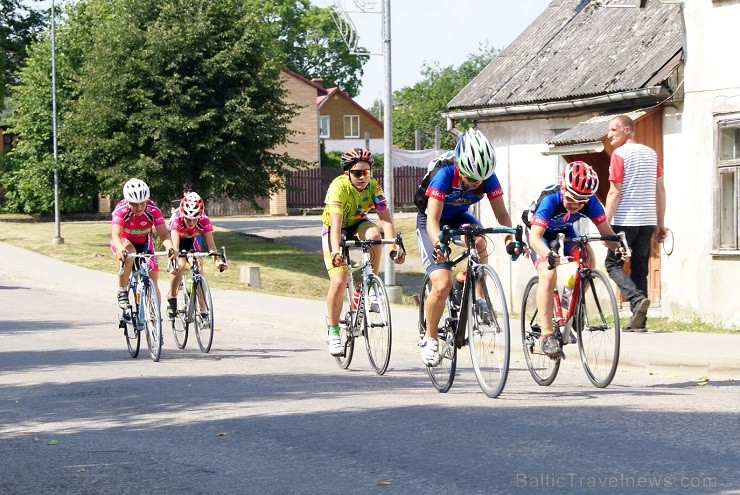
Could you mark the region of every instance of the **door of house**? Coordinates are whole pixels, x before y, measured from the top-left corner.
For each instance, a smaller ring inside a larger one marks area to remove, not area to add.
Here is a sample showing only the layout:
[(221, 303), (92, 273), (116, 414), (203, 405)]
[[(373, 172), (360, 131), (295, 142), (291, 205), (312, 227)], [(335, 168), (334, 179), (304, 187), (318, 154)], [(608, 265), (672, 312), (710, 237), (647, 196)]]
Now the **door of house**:
[[(636, 142), (643, 144), (655, 150), (659, 160), (666, 171), (663, 161), (662, 116), (662, 108), (658, 107), (654, 110), (639, 117), (635, 122), (635, 129), (634, 138)], [(605, 136), (601, 139), (604, 144), (604, 152), (565, 156), (562, 157), (567, 161), (582, 160), (593, 166), (599, 176), (600, 182), (597, 196), (604, 205), (609, 188), (609, 162), (613, 150)], [(659, 306), (661, 301), (660, 244), (652, 240), (651, 245), (648, 272), (648, 296), (653, 306)], [(625, 272), (629, 273), (629, 262), (624, 265)], [(624, 297), (620, 292), (620, 302), (627, 302)]]

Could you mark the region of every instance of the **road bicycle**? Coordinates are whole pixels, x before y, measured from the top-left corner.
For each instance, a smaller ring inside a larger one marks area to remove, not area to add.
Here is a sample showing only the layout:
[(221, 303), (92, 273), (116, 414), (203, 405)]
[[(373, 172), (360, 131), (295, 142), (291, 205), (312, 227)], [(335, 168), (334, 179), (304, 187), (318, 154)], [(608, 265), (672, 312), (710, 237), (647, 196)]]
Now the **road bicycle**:
[[(623, 233), (616, 235), (586, 234), (567, 239), (562, 232), (550, 247), (555, 251), (561, 250), (561, 263), (578, 262), (572, 292), (567, 308), (563, 308), (557, 287), (553, 291), (553, 328), (561, 346), (577, 342), (581, 361), (588, 378), (598, 388), (605, 388), (612, 382), (618, 365), (620, 349), (620, 327), (618, 305), (611, 282), (601, 270), (589, 268), (587, 244), (592, 241), (616, 241), (621, 243), (625, 250), (625, 258), (631, 254)], [(565, 354), (553, 358), (542, 352), (540, 343), (541, 331), (536, 303), (538, 276), (534, 276), (528, 283), (524, 291), (521, 312), (521, 335), (525, 358), (530, 373), (537, 384), (547, 386), (553, 383)], [(576, 256), (565, 256), (562, 251), (565, 242), (577, 245)]]
[[(453, 385), (457, 364), (457, 350), (465, 345), (469, 345), (474, 372), (480, 388), (490, 398), (498, 397), (504, 389), (508, 375), (510, 356), (510, 342), (509, 317), (504, 290), (499, 277), (491, 266), (481, 263), (479, 254), (475, 244), (475, 237), (490, 234), (513, 234), (522, 247), (522, 227), (495, 227), (465, 226), (455, 229), (443, 226), (443, 240), (449, 241), (456, 236), (464, 236), (466, 250), (450, 261), (453, 267), (467, 259), (465, 278), (461, 286), (453, 276), (453, 286), (445, 302), (445, 307), (438, 327), (438, 348), (442, 359), (439, 365), (426, 368), (430, 378), (437, 391), (446, 393)], [(423, 281), (420, 300), (419, 327), (420, 339), (424, 339), (426, 327), (425, 312), (425, 303), (432, 285), (428, 274)]]
[[(339, 323), (340, 331), (340, 339), (343, 350), (342, 354), (335, 356), (336, 361), (341, 369), (347, 369), (352, 361), (356, 337), (364, 336), (368, 358), (373, 369), (379, 375), (383, 375), (387, 370), (390, 361), (392, 341), (392, 327), (390, 306), (384, 281), (372, 271), (372, 245), (396, 244), (404, 255), (406, 253), (400, 232), (394, 240), (372, 240), (346, 239), (344, 234), (340, 241), (340, 247), (348, 265), (352, 267), (349, 255), (349, 247), (356, 247), (362, 249), (361, 262), (354, 268), (350, 268), (345, 289), (345, 295)], [(361, 272), (359, 289), (356, 293), (352, 273), (356, 270)], [(391, 258), (395, 259), (397, 253), (391, 252)]]
[[(160, 305), (156, 286), (149, 275), (148, 262), (151, 257), (166, 256), (168, 252), (144, 252), (137, 254), (131, 254), (127, 256), (135, 258), (127, 286), (128, 299), (129, 303), (126, 308), (121, 310), (119, 320), (119, 328), (123, 329), (129, 352), (132, 358), (136, 358), (139, 354), (141, 332), (145, 333), (148, 346), (152, 360), (156, 362), (160, 360), (162, 345), (162, 322)], [(119, 275), (123, 273), (124, 262), (120, 262)], [(133, 306), (130, 301), (134, 301)]]
[(202, 274), (197, 260), (207, 257), (219, 258), (226, 264), (225, 247), (222, 246), (218, 251), (206, 253), (191, 251), (183, 251), (179, 253), (179, 258), (183, 258), (190, 264), (190, 272), (182, 275), (177, 292), (177, 313), (170, 320), (176, 344), (181, 349), (185, 348), (188, 337), (190, 325), (194, 326), (197, 342), (202, 352), (209, 353), (212, 344), (214, 329), (214, 318), (211, 292), (204, 275)]

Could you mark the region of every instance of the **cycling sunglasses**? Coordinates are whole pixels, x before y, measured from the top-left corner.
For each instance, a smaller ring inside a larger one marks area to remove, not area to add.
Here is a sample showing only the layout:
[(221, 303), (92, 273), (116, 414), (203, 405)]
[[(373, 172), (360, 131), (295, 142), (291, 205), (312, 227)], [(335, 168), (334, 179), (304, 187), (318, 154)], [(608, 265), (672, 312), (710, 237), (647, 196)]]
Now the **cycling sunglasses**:
[(353, 170), (349, 170), (349, 173), (353, 175), (354, 177), (358, 179), (362, 178), (366, 178), (370, 176), (370, 169), (351, 169)]
[(583, 197), (579, 198), (577, 198), (569, 194), (565, 194), (563, 195), (565, 199), (565, 200), (572, 204), (580, 205), (584, 205), (589, 201), (590, 197), (585, 197), (585, 200)]

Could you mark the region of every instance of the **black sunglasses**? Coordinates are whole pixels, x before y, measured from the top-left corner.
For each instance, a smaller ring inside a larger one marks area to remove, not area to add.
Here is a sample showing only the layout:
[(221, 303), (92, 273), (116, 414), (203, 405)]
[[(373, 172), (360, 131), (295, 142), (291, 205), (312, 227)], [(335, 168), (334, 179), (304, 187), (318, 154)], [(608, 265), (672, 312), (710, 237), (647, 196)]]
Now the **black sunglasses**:
[(354, 169), (349, 171), (355, 178), (359, 179), (365, 177), (369, 177), (370, 175), (370, 170), (368, 169), (358, 170), (360, 169)]

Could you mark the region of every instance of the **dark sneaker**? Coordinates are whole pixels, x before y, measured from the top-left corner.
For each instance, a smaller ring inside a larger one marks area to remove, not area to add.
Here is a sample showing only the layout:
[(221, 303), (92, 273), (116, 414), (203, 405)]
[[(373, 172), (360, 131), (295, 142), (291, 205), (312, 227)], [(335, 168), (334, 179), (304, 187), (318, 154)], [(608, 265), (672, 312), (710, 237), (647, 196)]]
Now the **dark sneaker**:
[(174, 319), (177, 314), (177, 298), (175, 297), (171, 297), (169, 298), (168, 299), (168, 306), (167, 311), (169, 318)]
[(562, 350), (556, 334), (549, 334), (541, 337), (541, 346), (543, 353), (547, 355), (552, 357), (556, 357), (562, 354)]
[(493, 320), (491, 312), (489, 307), (485, 299), (482, 298), (477, 300), (475, 304), (477, 313), (481, 321), (485, 325), (490, 325)]
[(119, 307), (119, 308), (123, 309), (127, 309), (129, 305), (128, 295), (128, 291), (126, 290), (119, 290), (117, 295), (117, 299)]
[(650, 305), (650, 300), (646, 298), (636, 304), (634, 311), (628, 323), (627, 327), (633, 331), (641, 331), (641, 329), (645, 329), (647, 312)]

